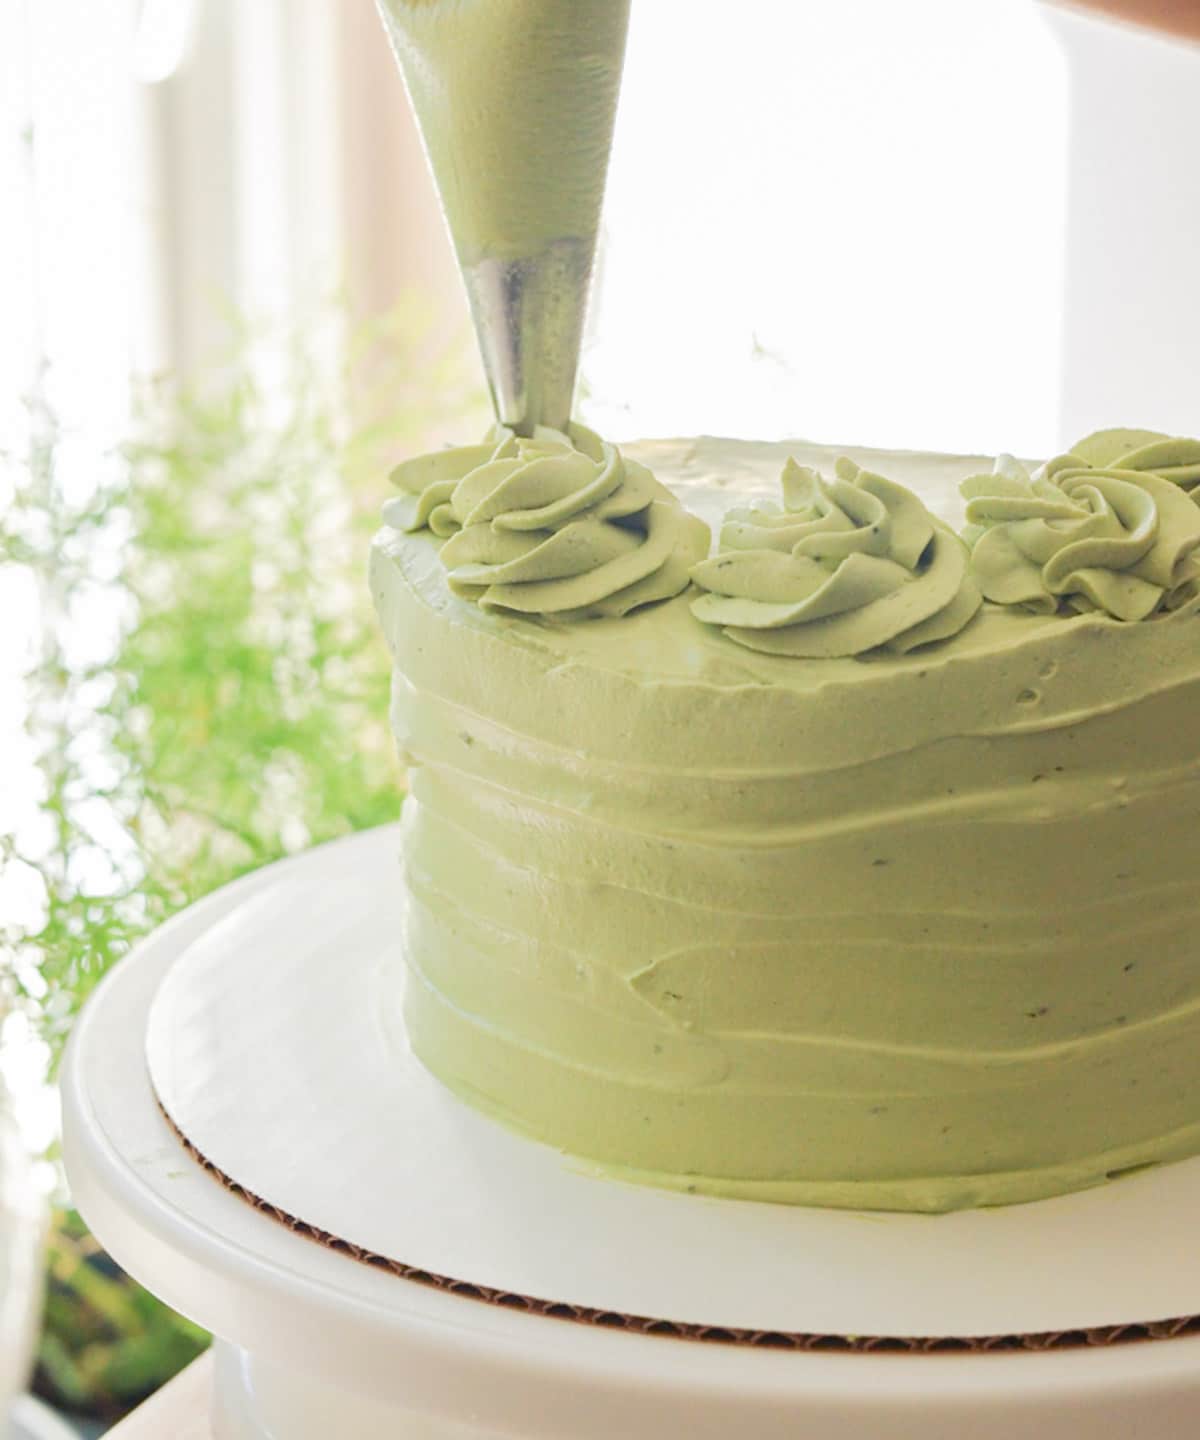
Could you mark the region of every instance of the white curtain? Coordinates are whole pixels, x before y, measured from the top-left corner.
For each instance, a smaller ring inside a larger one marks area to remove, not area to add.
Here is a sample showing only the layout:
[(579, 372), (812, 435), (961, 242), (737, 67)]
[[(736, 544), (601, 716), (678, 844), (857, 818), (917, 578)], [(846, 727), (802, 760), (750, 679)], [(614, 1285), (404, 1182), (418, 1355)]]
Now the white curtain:
[(452, 313), (458, 302), (453, 272), (414, 128), (371, 0), (191, 0), (197, 9), (190, 42), (173, 74), (150, 89), (147, 100), (148, 188), (156, 224), (165, 358), (186, 371), (202, 366), (225, 336), (231, 311), (250, 324), (301, 318), (338, 292), (356, 316), (379, 314), (408, 289), (434, 295)]
[(378, 314), (408, 289), (436, 298), (453, 320), (461, 314), (453, 270), (414, 127), (371, 0), (104, 0), (15, 0), (0, 9), (0, 75), (4, 99), (0, 160), (4, 221), (0, 228), (0, 300), (8, 332), (0, 340), (0, 390), (10, 411), (42, 357), (74, 378), (67, 408), (112, 411), (130, 372), (195, 371), (224, 352), (234, 326), (297, 318), (337, 293), (359, 314)]

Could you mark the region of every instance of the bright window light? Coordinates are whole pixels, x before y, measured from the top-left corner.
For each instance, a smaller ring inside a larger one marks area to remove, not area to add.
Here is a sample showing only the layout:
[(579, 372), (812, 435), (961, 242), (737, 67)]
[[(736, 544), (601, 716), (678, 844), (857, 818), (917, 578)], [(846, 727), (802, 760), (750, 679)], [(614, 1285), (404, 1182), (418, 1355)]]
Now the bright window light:
[(606, 238), (585, 375), (591, 419), (615, 436), (704, 432), (931, 448), (1045, 453), (1056, 444), (1068, 128), (1064, 57), (1032, 0), (843, 0), (801, 4), (767, 0), (643, 0), (635, 4), (606, 214)]

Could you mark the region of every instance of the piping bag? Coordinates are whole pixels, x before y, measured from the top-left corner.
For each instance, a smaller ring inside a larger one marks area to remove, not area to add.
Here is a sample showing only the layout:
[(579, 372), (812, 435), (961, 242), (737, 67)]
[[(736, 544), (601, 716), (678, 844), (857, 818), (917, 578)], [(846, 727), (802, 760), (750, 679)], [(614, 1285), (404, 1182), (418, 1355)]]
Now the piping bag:
[(538, 424), (565, 431), (570, 418), (628, 27), (630, 0), (377, 0), (412, 103), (462, 275), (496, 418), (519, 434), (528, 436)]

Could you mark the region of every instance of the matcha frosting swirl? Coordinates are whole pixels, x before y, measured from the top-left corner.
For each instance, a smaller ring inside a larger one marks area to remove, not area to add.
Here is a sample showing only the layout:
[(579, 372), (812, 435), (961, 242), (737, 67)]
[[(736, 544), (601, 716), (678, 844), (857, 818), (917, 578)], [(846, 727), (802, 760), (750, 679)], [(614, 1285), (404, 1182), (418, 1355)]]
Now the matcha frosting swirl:
[(1143, 472), (1150, 471), (1178, 485), (1200, 503), (1200, 440), (1170, 436), (1161, 432), (1131, 429), (1106, 429), (1093, 434), (1071, 447), (1070, 453), (1079, 461), (1091, 467)]
[(384, 522), (407, 533), (425, 528), (444, 541), (440, 552), (451, 590), (485, 608), (566, 619), (617, 616), (680, 593), (688, 584), (690, 567), (708, 551), (709, 531), (643, 465), (624, 458), (618, 449), (582, 426), (572, 426), (569, 434), (540, 427), (528, 438), (499, 426), (483, 444), (450, 449), (400, 464), (390, 476), (402, 493), (384, 507)]
[[(971, 572), (987, 600), (1051, 615), (1063, 607), (1080, 612), (1099, 611), (1121, 621), (1136, 621), (1179, 606), (1200, 591), (1200, 510), (1175, 478), (1166, 479), (1156, 466), (1186, 470), (1189, 442), (1144, 441), (1143, 432), (1104, 432), (1081, 443), (1082, 456), (1073, 452), (1049, 461), (1032, 474), (1011, 456), (1000, 456), (992, 474), (972, 477), (962, 483), (968, 526), (963, 534), (972, 547)], [(1122, 456), (1121, 466), (1089, 464), (1088, 455), (1102, 459), (1122, 447), (1110, 437), (1132, 435), (1144, 442)], [(1141, 457), (1137, 468), (1123, 463)], [(1182, 465), (1167, 463), (1183, 456)]]
[(911, 490), (862, 469), (843, 456), (832, 482), (789, 459), (782, 474), (784, 505), (730, 510), (722, 527), (719, 554), (694, 566), (691, 576), (704, 593), (691, 603), (698, 620), (722, 627), (727, 636), (750, 649), (775, 654), (810, 658), (852, 656), (882, 647), (901, 652), (956, 634), (973, 618), (982, 601), (967, 573), (967, 553), (960, 539), (934, 518)]

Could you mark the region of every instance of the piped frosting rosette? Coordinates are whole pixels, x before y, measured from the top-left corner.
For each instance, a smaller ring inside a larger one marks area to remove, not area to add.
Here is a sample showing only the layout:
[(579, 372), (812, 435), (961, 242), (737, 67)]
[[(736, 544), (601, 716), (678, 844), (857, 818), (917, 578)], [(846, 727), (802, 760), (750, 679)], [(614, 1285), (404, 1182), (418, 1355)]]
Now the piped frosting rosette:
[(881, 648), (902, 652), (957, 634), (973, 617), (982, 601), (967, 573), (967, 552), (961, 540), (933, 516), (912, 492), (886, 478), (863, 470), (843, 456), (831, 481), (789, 459), (782, 473), (783, 508), (767, 505), (729, 511), (722, 528), (719, 553), (693, 567), (692, 578), (704, 593), (691, 602), (692, 612), (703, 622), (722, 627), (726, 635), (747, 648), (771, 654), (811, 658), (853, 656)]
[[(1139, 621), (1161, 611), (1175, 609), (1200, 592), (1200, 510), (1177, 481), (1152, 468), (1096, 467), (1074, 452), (1049, 461), (1032, 474), (1011, 456), (998, 457), (993, 474), (971, 477), (962, 483), (968, 525), (963, 535), (972, 548), (971, 572), (986, 599), (1047, 614), (1060, 610), (1100, 611), (1122, 621)], [(1079, 447), (1087, 454), (1107, 453), (1092, 436)], [(1104, 432), (1110, 436), (1140, 432)]]
[(1179, 486), (1200, 504), (1200, 440), (1170, 436), (1161, 432), (1132, 429), (1108, 429), (1096, 432), (1072, 447), (1070, 453), (1081, 463), (1094, 468), (1154, 473)]
[(391, 474), (402, 493), (384, 507), (384, 523), (409, 532), (427, 528), (444, 540), (440, 553), (452, 590), (488, 609), (571, 619), (625, 615), (636, 608), (680, 594), (688, 585), (690, 568), (709, 550), (708, 526), (687, 512), (649, 470), (582, 426), (572, 426), (569, 434), (540, 427), (528, 438), (498, 427), (484, 444), (449, 449), (402, 463)]

